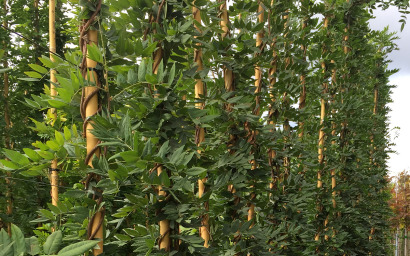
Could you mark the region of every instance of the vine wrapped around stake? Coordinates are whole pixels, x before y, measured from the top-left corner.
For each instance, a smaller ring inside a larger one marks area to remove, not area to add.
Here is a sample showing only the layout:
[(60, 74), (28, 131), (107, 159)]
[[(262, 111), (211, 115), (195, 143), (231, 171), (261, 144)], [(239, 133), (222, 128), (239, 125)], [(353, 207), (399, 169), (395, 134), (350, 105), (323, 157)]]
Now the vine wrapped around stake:
[[(95, 154), (98, 158), (100, 154), (100, 150), (99, 146), (100, 142), (91, 132), (93, 128), (90, 118), (100, 112), (102, 107), (99, 103), (98, 94), (100, 90), (101, 86), (98, 75), (96, 71), (97, 62), (87, 57), (88, 52), (87, 45), (98, 45), (98, 31), (94, 30), (91, 30), (91, 26), (95, 21), (101, 9), (102, 4), (102, 0), (99, 0), (95, 10), (90, 17), (80, 28), (80, 48), (83, 54), (83, 58), (80, 66), (82, 75), (89, 84), (95, 84), (84, 87), (83, 86), (80, 109), (81, 115), (84, 121), (83, 128), (83, 135), (86, 139), (87, 145), (87, 155), (84, 163), (92, 167), (92, 159)], [(97, 239), (101, 240), (98, 244), (99, 248), (93, 250), (94, 256), (103, 253), (103, 227), (105, 211), (105, 208), (100, 206), (103, 200), (102, 191), (94, 189), (95, 191), (93, 198), (96, 202), (95, 212), (89, 221), (87, 229), (88, 240)], [(92, 181), (98, 182), (100, 179), (99, 175), (91, 173), (87, 177), (85, 183), (86, 189), (89, 189), (90, 183)]]

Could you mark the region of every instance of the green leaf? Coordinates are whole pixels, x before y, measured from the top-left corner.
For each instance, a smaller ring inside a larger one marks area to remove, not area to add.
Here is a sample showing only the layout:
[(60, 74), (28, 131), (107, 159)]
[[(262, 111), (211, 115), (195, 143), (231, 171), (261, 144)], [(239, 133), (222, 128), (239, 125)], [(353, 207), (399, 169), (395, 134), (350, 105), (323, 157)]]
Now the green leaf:
[(50, 149), (57, 152), (58, 150), (59, 152), (60, 146), (55, 140), (49, 140), (51, 141), (47, 141), (46, 144)]
[(56, 62), (55, 64), (52, 60), (51, 62), (51, 59), (43, 55), (42, 57), (39, 57), (39, 59), (43, 64), (45, 67), (50, 68), (55, 68), (56, 66)]
[(155, 75), (147, 74), (145, 76), (146, 81), (150, 83), (151, 84), (156, 84), (158, 83), (157, 79)]
[(41, 150), (37, 152), (42, 158), (49, 160), (53, 160), (55, 158), (53, 153), (52, 153), (48, 151), (43, 151)]
[(49, 105), (55, 108), (62, 108), (68, 105), (67, 104), (67, 103), (59, 99), (52, 99), (47, 101)]
[(158, 152), (157, 156), (159, 156), (161, 158), (165, 158), (165, 156), (168, 152), (170, 147), (169, 146), (169, 142), (168, 139), (165, 143), (164, 142)]
[(126, 162), (131, 163), (137, 161), (139, 159), (138, 155), (136, 151), (123, 151), (125, 152), (121, 152), (120, 155)]
[(30, 164), (30, 162), (27, 157), (26, 157), (22, 154), (16, 151), (11, 150), (7, 149), (3, 149), (3, 152), (7, 158), (11, 160), (12, 162), (21, 166), (24, 166)]
[(5, 230), (6, 229), (2, 229), (0, 232), (0, 246), (4, 246), (2, 248), (4, 249), (0, 250), (0, 255), (9, 256), (13, 256), (13, 243), (10, 238), (8, 234)]
[(45, 254), (55, 254), (58, 250), (61, 244), (62, 240), (62, 232), (63, 231), (59, 230), (54, 232), (49, 236), (48, 236), (46, 241), (43, 246), (43, 250)]
[(64, 126), (64, 136), (65, 140), (68, 140), (66, 141), (70, 140), (72, 135), (71, 136), (71, 132), (68, 127)]
[(28, 157), (34, 161), (37, 162), (43, 159), (42, 158), (36, 151), (35, 151), (29, 148), (23, 148), (23, 150)]
[(30, 67), (34, 70), (42, 74), (45, 74), (49, 72), (47, 69), (39, 65), (35, 64), (29, 64)]
[(18, 78), (19, 80), (31, 82), (35, 82), (40, 81), (39, 79), (35, 78)]
[(130, 69), (128, 72), (127, 77), (127, 82), (130, 84), (134, 84), (138, 81), (138, 77), (137, 74), (134, 69)]
[(170, 184), (170, 180), (167, 173), (164, 170), (159, 176), (162, 186), (163, 185), (167, 187), (169, 187), (171, 183)]
[(102, 63), (103, 61), (103, 57), (101, 52), (98, 47), (95, 43), (90, 44), (92, 45), (87, 45), (87, 53), (89, 58), (97, 62), (98, 63)]
[(156, 78), (158, 82), (156, 83), (162, 83), (164, 77), (164, 73), (163, 60), (161, 60), (160, 64), (159, 64), (157, 72), (157, 76)]
[(0, 74), (5, 73), (13, 69), (9, 68), (2, 68), (4, 69), (0, 69)]
[(55, 137), (57, 142), (60, 146), (64, 145), (64, 138), (62, 134), (60, 132), (56, 131), (55, 132)]
[(157, 42), (154, 42), (151, 44), (142, 51), (142, 56), (146, 57), (150, 57), (156, 48), (157, 46)]
[(193, 167), (188, 170), (187, 171), (187, 175), (194, 176), (200, 175), (206, 172), (207, 170), (207, 169), (200, 167)]
[(200, 118), (199, 121), (201, 123), (206, 123), (211, 121), (216, 118), (220, 116), (221, 115), (207, 115), (205, 116)]
[(130, 241), (131, 239), (131, 237), (127, 235), (121, 234), (115, 234), (115, 236), (118, 240), (123, 241)]
[(50, 220), (55, 220), (55, 218), (52, 212), (49, 211), (45, 209), (42, 209), (38, 211), (39, 214), (44, 217), (48, 218)]
[(124, 232), (131, 236), (138, 237), (145, 236), (147, 233), (146, 227), (138, 225), (131, 229), (132, 228), (129, 228), (123, 229)]
[(175, 63), (174, 63), (170, 71), (168, 79), (168, 85), (171, 86), (175, 77), (175, 70), (176, 68)]
[(148, 140), (144, 147), (141, 157), (142, 158), (148, 155), (151, 155), (152, 153), (152, 145), (151, 140)]
[(63, 248), (63, 249), (58, 252), (58, 256), (77, 256), (82, 254), (88, 251), (96, 246), (99, 242), (100, 241), (88, 240), (86, 241), (84, 241), (72, 244)]
[(26, 252), (30, 255), (36, 255), (40, 254), (40, 248), (39, 243), (37, 238), (33, 236), (34, 237), (26, 238), (25, 240), (26, 248)]
[(9, 243), (8, 245), (0, 246), (0, 248), (3, 248), (1, 249), (0, 250), (0, 255), (3, 256), (14, 256), (13, 249), (14, 242)]
[(21, 167), (17, 165), (12, 162), (7, 160), (2, 159), (1, 158), (0, 163), (4, 166), (2, 167), (8, 170), (15, 170), (20, 168)]
[(145, 59), (144, 61), (143, 59), (139, 66), (138, 71), (138, 80), (141, 81), (145, 81), (146, 67)]
[(181, 159), (184, 149), (184, 146), (179, 147), (177, 150), (176, 149), (170, 158), (170, 163), (174, 164)]
[(21, 231), (16, 225), (12, 224), (11, 227), (11, 240), (14, 242), (13, 245), (14, 256), (18, 256), (22, 255), (26, 252), (25, 241), (23, 233)]
[(36, 72), (32, 71), (23, 72), (26, 74), (26, 75), (30, 77), (35, 78), (41, 79), (42, 77), (42, 75)]
[(185, 32), (192, 24), (192, 20), (191, 20), (189, 21), (188, 21), (182, 25), (180, 26), (179, 31), (181, 32)]
[(0, 232), (0, 245), (6, 245), (12, 242), (11, 241), (11, 240), (9, 236), (5, 230), (6, 229), (1, 229)]

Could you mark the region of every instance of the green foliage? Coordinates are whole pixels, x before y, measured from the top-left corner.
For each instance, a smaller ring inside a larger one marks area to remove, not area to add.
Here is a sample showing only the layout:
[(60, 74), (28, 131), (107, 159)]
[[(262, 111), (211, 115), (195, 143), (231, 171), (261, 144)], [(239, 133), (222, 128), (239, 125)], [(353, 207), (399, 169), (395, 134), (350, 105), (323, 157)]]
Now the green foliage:
[(13, 224), (11, 230), (12, 234), (11, 238), (4, 229), (0, 230), (0, 255), (9, 256), (39, 255), (52, 255), (75, 256), (81, 255), (87, 252), (91, 249), (97, 245), (98, 241), (83, 241), (71, 244), (59, 250), (62, 244), (63, 235), (61, 230), (56, 231), (47, 237), (47, 239), (44, 244), (40, 247), (39, 240), (37, 237), (24, 238), (23, 234), (19, 228)]
[[(394, 49), (393, 36), (386, 31), (369, 31), (369, 10), (374, 4), (361, 1), (274, 1), (261, 1), (265, 22), (257, 22), (258, 1), (236, 1), (230, 8), (230, 35), (221, 40), (219, 1), (167, 1), (121, 0), (106, 2), (93, 28), (99, 31), (99, 43), (87, 46), (88, 58), (98, 62), (96, 69), (102, 88), (97, 92), (102, 111), (90, 118), (93, 133), (100, 141), (101, 156), (92, 158), (92, 167), (84, 163), (86, 151), (79, 108), (83, 87), (97, 85), (84, 79), (79, 69), (82, 53), (77, 49), (67, 50), (53, 61), (47, 56), (37, 53), (37, 57), (10, 72), (20, 91), (24, 86), (45, 83), (50, 68), (57, 70), (56, 97), (51, 97), (49, 85), (45, 85), (43, 91), (30, 91), (24, 101), (36, 114), (22, 126), (30, 128), (30, 133), (21, 133), (21, 142), (15, 139), (15, 149), (2, 149), (5, 159), (0, 160), (0, 169), (11, 174), (14, 198), (26, 198), (32, 194), (38, 201), (16, 202), (14, 216), (0, 215), (4, 223), (16, 218), (26, 234), (36, 236), (25, 239), (15, 225), (10, 239), (4, 230), (0, 232), (0, 251), (7, 255), (15, 255), (19, 253), (56, 255), (79, 255), (93, 248), (98, 241), (86, 241), (90, 217), (103, 207), (106, 212), (104, 249), (105, 255), (164, 255), (157, 244), (160, 239), (158, 221), (169, 220), (173, 244), (169, 255), (313, 255), (317, 253), (329, 255), (387, 255), (388, 212), (385, 176), (387, 172), (386, 160), (389, 147), (387, 119), (390, 88), (387, 78), (394, 72), (388, 70), (386, 56)], [(52, 159), (58, 159), (60, 183), (59, 203), (55, 206), (48, 203), (49, 166)], [(202, 218), (205, 214), (209, 215), (211, 240), (209, 248), (205, 248), (199, 234)], [(96, 1), (80, 1), (76, 11), (79, 20), (88, 18), (96, 7)], [(318, 133), (321, 128), (324, 132), (325, 162), (318, 163)], [(225, 90), (224, 69), (233, 70), (235, 91)], [(262, 89), (255, 94), (255, 66), (262, 69)], [(194, 92), (195, 84), (201, 78), (207, 90), (197, 98)], [(199, 48), (202, 52), (203, 70), (199, 71), (193, 56)], [(198, 179), (206, 178), (206, 193), (198, 199)], [(255, 47), (254, 34), (263, 30), (263, 49)], [(154, 55), (161, 49), (163, 54), (156, 73), (153, 69)], [(192, 16), (192, 5), (200, 8), (202, 23), (198, 23)], [(85, 190), (84, 177), (90, 174), (100, 175)], [(302, 76), (307, 95), (305, 107), (297, 107), (303, 90)], [(199, 144), (194, 137), (200, 127), (205, 129), (205, 140)], [(321, 124), (320, 116), (320, 100), (326, 101), (325, 118)], [(255, 216), (251, 221), (247, 217), (251, 203), (255, 208)], [(322, 174), (323, 187), (317, 188), (317, 172)], [(104, 199), (102, 205), (98, 205), (93, 198), (101, 193)], [(376, 88), (379, 93), (375, 114), (373, 94)], [(323, 18), (330, 17), (328, 30), (323, 28)], [(46, 185), (48, 189), (26, 186), (30, 183)], [(332, 171), (338, 186), (331, 188)], [(72, 27), (62, 29), (70, 35), (75, 31)], [(197, 108), (197, 102), (205, 102), (204, 108)], [(274, 64), (277, 70), (272, 75), (269, 71)], [(53, 114), (49, 108), (56, 108), (57, 118)], [(166, 196), (160, 195), (157, 190), (165, 191)], [(302, 29), (302, 20), (306, 20), (306, 27)], [(313, 240), (320, 231), (320, 240)], [(227, 191), (231, 185), (236, 192)], [(17, 17), (23, 14), (11, 11)], [(375, 232), (368, 240), (373, 227)]]

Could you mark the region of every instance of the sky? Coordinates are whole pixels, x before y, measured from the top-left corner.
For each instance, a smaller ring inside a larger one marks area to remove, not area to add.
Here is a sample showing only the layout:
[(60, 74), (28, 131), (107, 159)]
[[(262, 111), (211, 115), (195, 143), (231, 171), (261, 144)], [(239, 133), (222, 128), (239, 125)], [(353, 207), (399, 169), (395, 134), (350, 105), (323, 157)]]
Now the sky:
[(391, 153), (388, 161), (389, 173), (392, 177), (404, 170), (410, 171), (410, 117), (409, 113), (410, 103), (410, 17), (408, 17), (408, 23), (401, 33), (399, 20), (401, 15), (396, 8), (390, 8), (384, 11), (377, 9), (374, 13), (375, 19), (371, 20), (370, 27), (376, 30), (380, 30), (389, 25), (389, 32), (396, 31), (399, 38), (396, 43), (400, 49), (388, 55), (392, 62), (388, 65), (390, 69), (400, 69), (398, 73), (394, 74), (390, 79), (390, 84), (398, 86), (393, 89), (392, 99), (394, 101), (388, 106), (391, 108), (390, 117), (390, 124), (389, 128), (390, 132), (391, 140), (396, 145), (391, 148), (397, 153)]

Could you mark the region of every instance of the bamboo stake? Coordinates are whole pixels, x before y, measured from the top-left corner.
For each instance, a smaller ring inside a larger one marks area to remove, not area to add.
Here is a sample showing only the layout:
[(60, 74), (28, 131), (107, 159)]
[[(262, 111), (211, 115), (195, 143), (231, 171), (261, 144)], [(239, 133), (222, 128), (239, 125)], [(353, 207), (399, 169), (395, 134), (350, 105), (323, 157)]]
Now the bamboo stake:
[[(199, 228), (199, 232), (202, 239), (204, 239), (204, 247), (209, 247), (210, 234), (209, 231), (209, 214), (204, 214), (206, 215), (202, 216), (201, 227)], [(204, 96), (205, 92), (203, 83), (201, 79), (197, 79), (195, 86), (195, 99), (197, 100)], [(198, 67), (196, 72), (203, 70), (202, 55), (202, 50), (202, 48), (195, 49), (194, 59)], [(201, 127), (197, 127), (196, 134), (196, 143), (198, 147), (204, 141), (205, 137), (205, 130)], [(198, 195), (200, 199), (205, 192), (206, 187), (205, 184), (208, 178), (198, 179)], [(201, 23), (200, 10), (194, 6), (192, 11), (194, 18), (198, 23)], [(196, 107), (200, 109), (204, 109), (204, 102), (200, 101), (195, 103)], [(207, 202), (204, 204), (206, 212), (209, 210), (209, 206)], [(200, 33), (202, 32), (200, 28), (195, 25), (196, 30)], [(198, 46), (201, 46), (201, 43), (197, 43)], [(197, 153), (202, 153), (199, 149)]]
[[(170, 221), (166, 219), (159, 221), (160, 233), (160, 237), (158, 243), (160, 250), (164, 250), (168, 252), (171, 250), (171, 240), (170, 236), (171, 230), (170, 225)], [(163, 59), (163, 51), (162, 46), (160, 42), (157, 43), (157, 48), (153, 54), (153, 73), (156, 74), (158, 73), (158, 69), (160, 64)], [(160, 16), (165, 0), (163, 0), (160, 5), (158, 11), (156, 20), (155, 21), (154, 16), (150, 15), (150, 23), (155, 22), (159, 23)], [(162, 185), (158, 185), (158, 195), (161, 197), (166, 198), (167, 194), (164, 190), (162, 190)], [(157, 175), (160, 176), (164, 170), (161, 164), (156, 164)], [(158, 97), (155, 86), (154, 87), (154, 98)], [(144, 39), (145, 39), (148, 31), (148, 29), (144, 35)], [(153, 32), (155, 35), (156, 31), (154, 28)], [(183, 96), (184, 101), (186, 96)]]
[[(221, 19), (220, 24), (223, 31), (221, 35), (222, 35), (222, 40), (228, 36), (230, 34), (228, 25), (229, 23), (229, 19), (227, 9), (227, 5), (226, 0), (218, 0), (224, 3), (220, 6), (221, 15)], [(234, 78), (233, 71), (225, 66), (224, 69), (224, 75), (225, 87), (226, 91), (231, 92), (235, 91), (234, 82)], [(231, 106), (228, 106), (228, 110), (231, 110)]]
[[(373, 104), (374, 102), (373, 111), (373, 115), (376, 116), (378, 112), (378, 110), (379, 89), (377, 85), (377, 83), (374, 87), (374, 91)], [(378, 165), (375, 160), (374, 154), (377, 148), (374, 143), (374, 134), (371, 134), (371, 145), (370, 160), (370, 164), (376, 166)], [(375, 227), (371, 227), (369, 238), (369, 240), (372, 240), (375, 232)]]
[[(302, 90), (299, 99), (299, 110), (303, 110), (305, 108), (306, 104), (306, 77), (305, 73), (301, 73), (300, 79)], [(299, 129), (300, 131), (298, 135), (299, 138), (303, 138), (304, 134), (304, 121), (299, 121)], [(306, 47), (303, 43), (300, 47), (302, 51), (303, 56), (303, 60), (306, 61)], [(305, 30), (307, 26), (307, 19), (309, 19), (305, 17), (302, 21), (302, 30)], [(302, 0), (302, 8), (304, 8), (305, 0)], [(303, 32), (303, 38), (305, 38), (305, 34)]]
[[(160, 231), (159, 247), (160, 249), (164, 249), (166, 251), (170, 251), (171, 249), (170, 228), (170, 224), (169, 220), (166, 219), (164, 220), (159, 221)], [(163, 56), (163, 51), (160, 43), (158, 43), (158, 49), (154, 52), (153, 59), (154, 59), (153, 66), (153, 74), (157, 74), (159, 66), (162, 60)], [(167, 195), (167, 193), (163, 190), (161, 185), (159, 185), (158, 188), (158, 195), (164, 197), (164, 199)], [(158, 165), (157, 170), (157, 175), (159, 176), (164, 171), (162, 165)], [(158, 97), (158, 95), (155, 91), (154, 97)], [(156, 90), (155, 87), (154, 90)]]
[[(288, 135), (290, 135), (290, 127), (289, 120), (285, 115), (284, 120), (283, 126), (284, 136), (284, 141), (286, 145), (286, 143), (289, 139)], [(284, 181), (289, 174), (290, 170), (290, 159), (288, 156), (284, 156), (283, 160), (284, 172), (283, 179)], [(284, 27), (284, 38), (287, 38), (288, 30), (289, 9), (284, 12), (286, 13), (283, 17), (284, 22), (285, 20)], [(285, 90), (285, 92), (283, 95), (283, 103), (285, 107), (289, 107), (289, 103), (288, 94)], [(291, 62), (291, 58), (290, 57), (286, 57), (284, 61), (285, 61), (285, 66), (284, 68), (286, 71)], [(288, 44), (289, 43), (285, 42), (285, 51), (287, 51)], [(285, 145), (283, 150), (285, 150), (287, 146)], [(283, 190), (285, 190), (285, 186), (283, 186)]]
[[(326, 115), (326, 103), (327, 103), (324, 97), (322, 95), (321, 100), (321, 106), (320, 121), (320, 125), (321, 127), (319, 131), (318, 153), (318, 160), (320, 165), (323, 164), (324, 160), (324, 138), (325, 136), (323, 124), (324, 124), (324, 120)], [(320, 188), (319, 189), (323, 187), (322, 176), (322, 170), (319, 170), (317, 174), (317, 188)], [(327, 92), (327, 88), (328, 86), (326, 82), (325, 81), (322, 85), (323, 89), (323, 95)], [(327, 16), (324, 21), (324, 29), (327, 29), (328, 27), (329, 18)], [(315, 241), (318, 241), (320, 238), (320, 232), (321, 234), (320, 228), (319, 228), (315, 236)], [(326, 73), (326, 63), (324, 62), (323, 61), (321, 65), (322, 69), (322, 73)]]
[[(336, 189), (335, 191), (336, 183), (336, 171), (335, 169), (331, 169), (331, 179), (332, 199), (332, 206), (335, 210), (336, 206)], [(332, 121), (332, 133), (331, 131), (332, 138), (336, 137), (336, 123)], [(332, 70), (332, 83), (336, 85), (336, 70), (334, 67)], [(325, 229), (328, 226), (329, 222), (329, 215), (328, 215), (325, 220), (324, 225)], [(336, 144), (336, 140), (335, 142), (334, 138), (330, 144), (335, 145)], [(335, 115), (336, 111), (332, 108), (332, 115)], [(329, 235), (325, 235), (325, 240), (329, 239)], [(334, 95), (332, 95), (332, 103), (334, 103)], [(335, 64), (335, 61), (331, 59), (331, 63)], [(336, 230), (333, 230), (333, 236), (335, 236), (335, 234)]]
[[(255, 69), (255, 93), (257, 96), (256, 95), (255, 100), (256, 106), (254, 112), (255, 115), (260, 115), (260, 96), (258, 95), (261, 91), (262, 83), (262, 71), (260, 66), (256, 66)], [(263, 44), (262, 40), (264, 36), (264, 31), (263, 29), (257, 33), (256, 42), (256, 47), (260, 49), (262, 52)], [(264, 9), (262, 5), (261, 1), (259, 1), (258, 12), (258, 19), (259, 23), (265, 22), (264, 21)], [(253, 203), (249, 203), (248, 216), (248, 221), (252, 220), (255, 216), (255, 206)], [(255, 160), (254, 159), (250, 161), (252, 166), (251, 169), (254, 170), (257, 168), (257, 164)], [(251, 137), (255, 137), (256, 135), (256, 131), (250, 131), (251, 135)], [(251, 193), (251, 200), (255, 198), (256, 197), (255, 193)], [(250, 227), (254, 226), (252, 224)]]
[[(90, 83), (95, 83), (96, 86), (88, 86), (84, 88), (84, 93), (83, 97), (86, 98), (91, 97), (86, 106), (85, 113), (85, 117), (90, 117), (94, 115), (98, 112), (99, 107), (98, 96), (98, 87), (99, 83), (98, 76), (94, 69), (96, 68), (97, 62), (87, 57), (86, 62), (86, 66), (88, 70), (86, 74), (85, 79)], [(93, 254), (96, 255), (103, 253), (103, 221), (104, 215), (102, 209), (98, 209), (94, 216), (91, 220), (91, 234), (95, 234), (94, 238), (101, 240), (98, 244), (99, 249), (93, 249)], [(100, 150), (95, 148), (98, 147), (99, 141), (91, 132), (93, 129), (91, 122), (86, 122), (86, 142), (87, 154), (91, 154), (93, 153), (98, 157), (100, 154)], [(90, 45), (98, 43), (98, 31), (89, 29), (87, 34), (89, 42), (87, 43)], [(92, 167), (92, 157), (89, 156), (88, 165)]]
[[(221, 34), (221, 40), (223, 40), (230, 35), (229, 27), (228, 26), (229, 22), (229, 18), (227, 8), (227, 4), (226, 0), (218, 0), (222, 3), (220, 6), (220, 14), (221, 12), (220, 19), (221, 17), (220, 25), (223, 32)], [(234, 92), (235, 90), (234, 77), (233, 70), (232, 70), (226, 66), (223, 67), (224, 74), (224, 78), (225, 90), (228, 92)], [(240, 201), (240, 197), (236, 196), (236, 190), (233, 185), (229, 185), (227, 190), (234, 194), (235, 201), (233, 202), (237, 205)], [(228, 147), (235, 143), (235, 137), (231, 133), (230, 136), (229, 143)], [(228, 112), (232, 111), (233, 104), (230, 103), (225, 107)], [(235, 152), (229, 149), (231, 154)], [(239, 236), (235, 236), (235, 240), (239, 238)]]
[[(54, 56), (55, 55), (51, 54), (56, 52), (56, 45), (55, 22), (55, 0), (49, 0), (49, 41), (50, 45), (49, 48), (50, 52), (50, 57), (51, 61), (54, 61)], [(53, 205), (57, 206), (58, 200), (58, 179), (59, 181), (58, 174), (58, 159), (53, 159), (51, 163), (51, 175), (50, 179), (51, 185), (51, 196)], [(51, 97), (54, 98), (57, 94), (55, 86), (57, 82), (56, 73), (56, 69), (50, 69), (50, 81), (51, 79), (50, 89)], [(57, 113), (55, 108), (51, 108), (51, 112), (54, 118), (54, 122), (57, 118)]]
[[(12, 148), (11, 140), (9, 135), (9, 131), (11, 127), (11, 123), (9, 109), (8, 101), (9, 89), (9, 79), (8, 74), (6, 71), (3, 76), (3, 80), (4, 84), (3, 86), (4, 108), (4, 117), (6, 125), (5, 126), (5, 147), (8, 149)], [(10, 177), (11, 179), (11, 172), (7, 172), (6, 175), (7, 176), (6, 181), (7, 190), (6, 193), (6, 199), (7, 203), (6, 210), (6, 215), (11, 216), (13, 212), (13, 204), (11, 187), (12, 183)], [(7, 59), (7, 43), (5, 40), (3, 43), (5, 51), (4, 54), (3, 68), (7, 68), (9, 67)], [(4, 0), (3, 5), (3, 9), (6, 14), (8, 11), (7, 4), (7, 0)], [(11, 237), (11, 224), (9, 221), (7, 224), (7, 232)], [(3, 23), (3, 27), (8, 28), (8, 23), (6, 19), (4, 19)]]
[[(271, 101), (269, 109), (269, 124), (273, 126), (271, 132), (275, 132), (276, 120), (278, 112), (275, 108), (275, 104), (276, 100), (275, 95), (272, 93), (276, 83), (276, 79), (275, 75), (277, 70), (277, 54), (275, 50), (276, 41), (274, 38), (271, 47), (273, 51), (272, 55), (273, 59), (270, 66), (269, 73), (269, 81), (270, 97)], [(276, 151), (272, 149), (269, 149), (269, 163), (272, 169), (271, 178), (273, 179), (270, 183), (270, 190), (275, 186), (276, 178), (279, 172), (278, 167), (279, 167), (277, 163), (275, 163)], [(271, 9), (274, 5), (274, 0), (271, 0)], [(268, 20), (270, 21), (270, 16)], [(270, 34), (270, 28), (269, 31)]]

